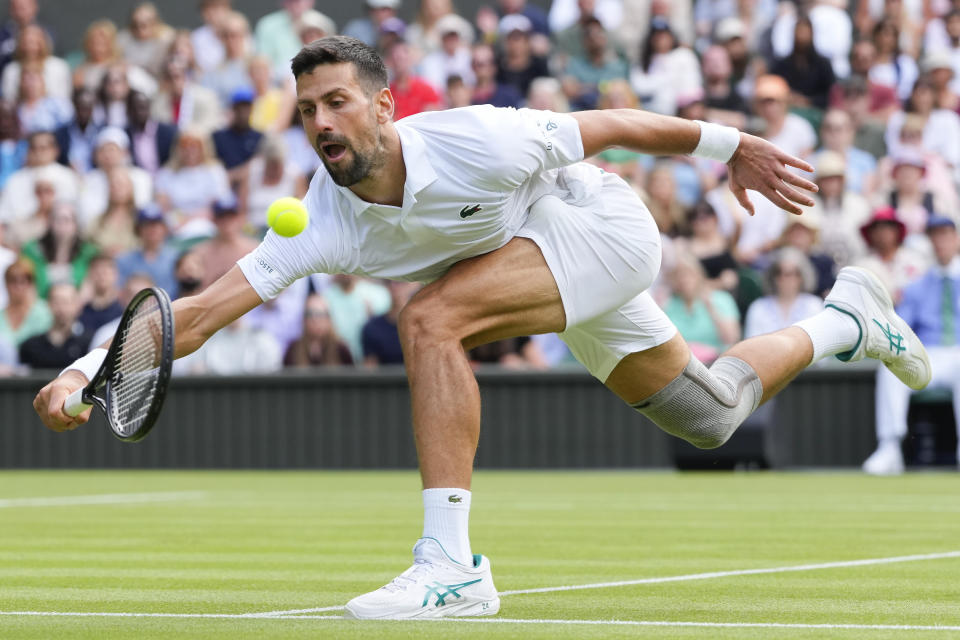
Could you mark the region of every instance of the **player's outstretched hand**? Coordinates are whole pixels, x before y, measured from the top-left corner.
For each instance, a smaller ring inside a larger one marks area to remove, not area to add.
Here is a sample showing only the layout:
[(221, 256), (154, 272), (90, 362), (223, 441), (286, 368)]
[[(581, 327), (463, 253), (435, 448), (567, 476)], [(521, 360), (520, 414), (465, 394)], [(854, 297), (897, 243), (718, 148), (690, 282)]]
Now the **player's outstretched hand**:
[(34, 408), (46, 427), (54, 431), (61, 432), (74, 429), (89, 420), (91, 413), (92, 407), (75, 417), (70, 417), (63, 412), (64, 402), (71, 393), (86, 386), (88, 382), (83, 374), (75, 370), (69, 370), (49, 383), (38, 392), (33, 403)]
[(802, 210), (798, 205), (812, 206), (814, 202), (811, 197), (796, 188), (814, 193), (819, 189), (816, 185), (790, 171), (788, 165), (813, 173), (813, 167), (807, 163), (784, 152), (771, 143), (761, 138), (742, 132), (739, 146), (729, 162), (729, 187), (743, 208), (751, 215), (756, 212), (746, 193), (748, 189), (757, 191), (779, 207), (793, 214), (802, 215)]

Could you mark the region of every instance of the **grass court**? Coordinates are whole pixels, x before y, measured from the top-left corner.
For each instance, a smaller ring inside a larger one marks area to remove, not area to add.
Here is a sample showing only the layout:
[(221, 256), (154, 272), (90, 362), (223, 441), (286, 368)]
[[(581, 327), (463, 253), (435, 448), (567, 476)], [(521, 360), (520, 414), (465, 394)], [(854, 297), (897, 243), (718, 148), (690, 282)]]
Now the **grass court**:
[(418, 475), (414, 472), (30, 472), (0, 472), (0, 638), (444, 638), (860, 638), (960, 638), (960, 474), (914, 474), (876, 479), (856, 473), (681, 474), (668, 472), (478, 472), (475, 478), (471, 525), (473, 551), (489, 555), (502, 602), (499, 616), (475, 621), (363, 622), (340, 619), (340, 607), (353, 596), (380, 586), (408, 567), (422, 522)]

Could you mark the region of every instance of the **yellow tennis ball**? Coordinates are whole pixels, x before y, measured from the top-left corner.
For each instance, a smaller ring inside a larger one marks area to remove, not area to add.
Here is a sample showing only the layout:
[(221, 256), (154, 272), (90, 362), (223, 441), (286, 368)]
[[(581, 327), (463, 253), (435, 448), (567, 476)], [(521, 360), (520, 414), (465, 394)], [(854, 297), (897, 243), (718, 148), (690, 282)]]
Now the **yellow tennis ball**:
[(285, 237), (292, 237), (298, 235), (306, 228), (308, 221), (308, 212), (302, 201), (294, 197), (285, 197), (272, 202), (267, 211), (267, 223), (278, 234)]

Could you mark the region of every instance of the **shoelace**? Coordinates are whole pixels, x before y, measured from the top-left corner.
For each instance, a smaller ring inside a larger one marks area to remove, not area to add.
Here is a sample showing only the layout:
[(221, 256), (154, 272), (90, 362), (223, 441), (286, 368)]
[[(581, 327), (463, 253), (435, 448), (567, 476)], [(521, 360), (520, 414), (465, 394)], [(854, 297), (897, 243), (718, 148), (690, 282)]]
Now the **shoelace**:
[(390, 592), (401, 590), (405, 591), (410, 586), (415, 585), (418, 581), (418, 575), (431, 571), (435, 565), (427, 560), (417, 559), (412, 567), (400, 575), (395, 578), (383, 588)]

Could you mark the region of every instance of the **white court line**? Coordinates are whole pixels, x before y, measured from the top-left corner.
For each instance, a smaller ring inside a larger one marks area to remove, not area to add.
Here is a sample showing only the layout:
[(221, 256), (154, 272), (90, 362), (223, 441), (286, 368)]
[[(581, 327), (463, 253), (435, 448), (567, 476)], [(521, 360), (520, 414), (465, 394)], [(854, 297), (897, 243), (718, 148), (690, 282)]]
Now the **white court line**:
[[(720, 578), (737, 576), (779, 573), (862, 566), (889, 564), (916, 561), (955, 558), (960, 557), (960, 550), (947, 552), (845, 561), (778, 567), (714, 572), (658, 577), (624, 581), (585, 584), (503, 591), (499, 592), (499, 596), (504, 596), (576, 590), (605, 588)], [(264, 612), (258, 615), (279, 617), (288, 615), (326, 612), (344, 610), (343, 606)]]
[[(812, 629), (835, 630), (883, 630), (960, 631), (960, 625), (949, 625), (831, 624), (740, 622), (666, 621), (604, 620), (536, 619), (492, 618), (440, 618), (416, 620), (386, 620), (392, 622), (414, 622), (506, 624), (586, 625), (603, 626), (672, 627), (728, 628)], [(304, 616), (292, 615), (270, 616), (263, 614), (184, 614), (174, 613), (78, 612), (0, 611), (0, 616), (85, 617), (106, 617), (208, 619), (320, 620), (325, 621), (334, 620), (345, 621), (342, 616)], [(376, 621), (360, 621), (356, 624), (369, 624)]]
[(0, 508), (63, 506), (117, 504), (128, 504), (158, 502), (166, 502), (199, 499), (206, 495), (206, 491), (181, 491), (179, 492), (159, 492), (108, 494), (65, 496), (18, 498), (0, 499)]

